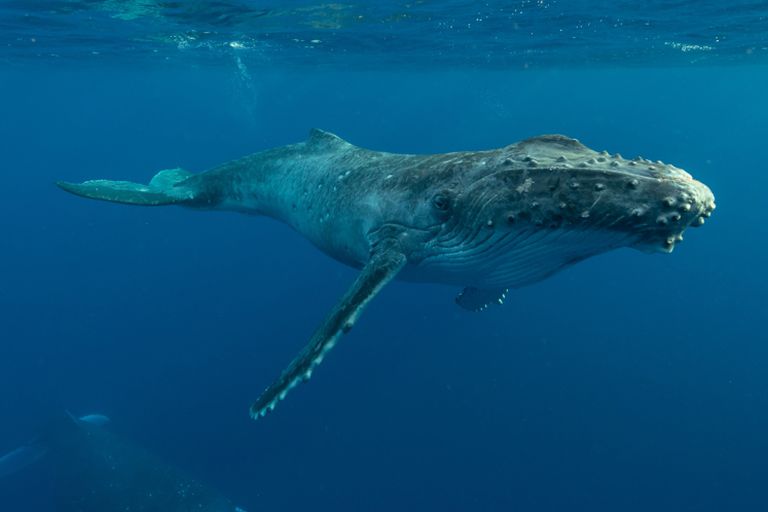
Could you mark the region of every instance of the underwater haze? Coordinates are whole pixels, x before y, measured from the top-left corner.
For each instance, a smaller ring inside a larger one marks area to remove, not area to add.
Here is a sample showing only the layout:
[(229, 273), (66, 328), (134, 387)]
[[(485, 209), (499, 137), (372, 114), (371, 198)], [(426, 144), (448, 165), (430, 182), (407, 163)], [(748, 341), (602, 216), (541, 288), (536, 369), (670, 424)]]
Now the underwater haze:
[[(0, 219), (0, 455), (28, 442), (59, 412), (109, 415), (112, 429), (251, 511), (683, 511), (768, 510), (768, 222), (765, 213), (768, 184), (768, 1), (580, 1), (200, 2), (87, 0), (25, 2), (0, 2)], [(315, 126), (365, 148), (402, 153), (431, 153), (498, 148), (535, 135), (560, 132), (596, 149), (674, 163), (711, 187), (718, 207), (701, 229), (689, 230), (672, 254), (647, 254), (625, 248), (587, 260), (538, 284), (510, 291), (504, 306), (473, 314), (455, 306), (456, 287), (395, 281), (385, 288), (312, 377), (266, 418), (250, 420), (247, 407), (299, 350), (358, 273), (328, 257), (292, 229), (266, 217), (170, 208), (136, 208), (76, 198), (56, 188), (56, 180), (118, 179), (146, 183), (158, 170), (179, 167), (197, 172), (260, 150), (305, 140)], [(50, 469), (43, 462), (0, 480), (0, 511), (57, 512)]]

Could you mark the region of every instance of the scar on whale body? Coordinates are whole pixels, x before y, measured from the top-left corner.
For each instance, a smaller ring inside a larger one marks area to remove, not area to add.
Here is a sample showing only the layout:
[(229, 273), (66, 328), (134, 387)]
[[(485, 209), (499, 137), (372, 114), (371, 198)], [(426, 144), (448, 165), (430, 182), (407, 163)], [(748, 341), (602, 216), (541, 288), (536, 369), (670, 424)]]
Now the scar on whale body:
[(560, 135), (539, 136), (493, 150), (424, 155), (384, 153), (357, 147), (330, 133), (313, 129), (307, 141), (256, 153), (195, 175), (179, 168), (159, 171), (147, 185), (123, 181), (93, 180), (78, 184), (59, 182), (59, 187), (78, 196), (132, 205), (179, 205), (197, 209), (226, 210), (270, 216), (291, 226), (329, 256), (362, 271), (318, 328), (300, 353), (250, 407), (252, 418), (266, 415), (296, 385), (308, 378), (342, 334), (349, 331), (366, 305), (392, 279), (451, 284), (463, 287), (455, 302), (465, 309), (479, 311), (503, 302), (509, 290), (541, 280), (583, 259), (621, 247), (632, 247), (648, 252), (671, 252), (688, 226), (702, 226), (715, 208), (714, 197), (709, 188), (678, 167), (641, 158), (627, 160), (619, 155), (593, 151), (576, 140)]

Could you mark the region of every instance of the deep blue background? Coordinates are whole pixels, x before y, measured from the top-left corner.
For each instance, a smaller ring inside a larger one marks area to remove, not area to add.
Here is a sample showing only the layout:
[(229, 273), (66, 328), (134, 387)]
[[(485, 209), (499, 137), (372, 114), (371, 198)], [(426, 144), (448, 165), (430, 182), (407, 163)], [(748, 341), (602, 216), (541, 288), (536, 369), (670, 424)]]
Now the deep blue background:
[[(113, 417), (115, 429), (220, 489), (248, 510), (711, 511), (768, 509), (768, 337), (765, 333), (768, 304), (767, 237), (768, 69), (759, 67), (556, 71), (356, 72), (284, 71), (250, 67), (250, 79), (233, 65), (219, 68), (88, 68), (7, 66), (0, 71), (0, 454), (26, 441), (53, 411), (100, 412)], [(431, 152), (498, 147), (535, 134), (556, 132), (575, 136), (593, 148), (675, 162), (712, 187), (719, 208), (704, 228), (690, 231), (673, 255), (645, 255), (628, 249), (597, 257), (535, 286), (515, 291), (506, 305), (483, 314), (468, 314), (452, 304), (455, 288), (397, 283), (388, 287), (316, 373), (265, 421), (249, 421), (246, 407), (294, 355), (353, 278), (355, 272), (329, 259), (292, 231), (270, 219), (169, 208), (135, 208), (82, 200), (55, 189), (55, 179), (109, 178), (147, 181), (157, 169), (181, 166), (195, 172), (260, 149), (302, 140), (311, 126), (330, 130), (360, 146), (399, 152)], [(0, 482), (0, 511), (51, 511), (42, 468)]]

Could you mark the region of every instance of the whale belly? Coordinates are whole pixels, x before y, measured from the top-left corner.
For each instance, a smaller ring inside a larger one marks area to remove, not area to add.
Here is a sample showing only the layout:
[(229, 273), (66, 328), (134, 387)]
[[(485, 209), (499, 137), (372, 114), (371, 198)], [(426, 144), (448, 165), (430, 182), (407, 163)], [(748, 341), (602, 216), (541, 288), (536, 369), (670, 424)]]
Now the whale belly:
[(541, 280), (572, 264), (594, 255), (626, 245), (631, 241), (629, 235), (617, 231), (603, 230), (543, 229), (489, 235), (482, 239), (465, 241), (457, 245), (436, 244), (432, 253), (419, 262), (405, 268), (400, 278), (412, 281), (441, 283), (482, 288), (512, 288), (524, 286)]

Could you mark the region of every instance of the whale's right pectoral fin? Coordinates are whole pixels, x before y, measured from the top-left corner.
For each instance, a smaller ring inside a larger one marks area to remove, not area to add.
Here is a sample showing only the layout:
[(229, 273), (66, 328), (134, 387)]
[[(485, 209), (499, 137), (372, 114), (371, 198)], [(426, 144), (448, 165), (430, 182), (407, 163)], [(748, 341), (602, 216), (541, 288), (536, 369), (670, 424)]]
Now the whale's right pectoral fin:
[(508, 288), (482, 289), (471, 287), (466, 287), (457, 296), (455, 300), (459, 306), (469, 311), (478, 312), (486, 310), (490, 305), (502, 305), (508, 292)]
[(58, 186), (64, 190), (76, 195), (88, 198), (126, 204), (148, 206), (156, 206), (185, 203), (196, 199), (195, 187), (186, 186), (183, 182), (193, 174), (179, 168), (160, 171), (152, 179), (148, 185), (141, 184), (125, 181), (99, 180), (91, 180), (80, 183), (57, 182)]
[(320, 364), (327, 351), (333, 347), (341, 335), (349, 331), (366, 305), (389, 281), (393, 279), (406, 263), (406, 258), (395, 241), (385, 240), (375, 246), (367, 263), (356, 280), (313, 335), (310, 341), (301, 352), (282, 373), (278, 379), (270, 385), (252, 405), (250, 409), (251, 418), (257, 419), (275, 408), (278, 401), (284, 398), (288, 391), (299, 383), (309, 379), (315, 367)]

